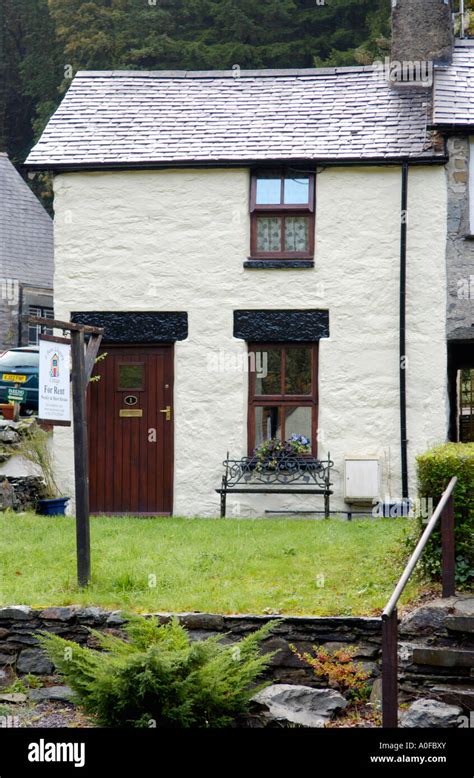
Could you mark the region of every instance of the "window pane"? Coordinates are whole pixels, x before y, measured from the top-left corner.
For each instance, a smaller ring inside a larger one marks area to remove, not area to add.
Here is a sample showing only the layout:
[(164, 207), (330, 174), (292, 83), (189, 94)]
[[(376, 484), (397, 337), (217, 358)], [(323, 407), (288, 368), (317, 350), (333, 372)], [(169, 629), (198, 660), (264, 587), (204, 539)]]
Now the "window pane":
[(309, 221), (307, 217), (286, 217), (285, 222), (285, 250), (292, 252), (301, 252), (308, 251), (309, 247)]
[(255, 391), (257, 395), (264, 394), (281, 394), (281, 350), (265, 350), (259, 353), (261, 354), (259, 361), (256, 364), (260, 371), (256, 373)]
[[(38, 325), (30, 325), (28, 329), (28, 345), (38, 345), (38, 337), (39, 333), (52, 335), (54, 331), (50, 328)], [(29, 315), (31, 316), (54, 319), (54, 312), (52, 308), (42, 308), (38, 306), (33, 306), (29, 305)]]
[(127, 390), (130, 389), (143, 389), (143, 382), (144, 366), (138, 363), (136, 364), (119, 364), (119, 389)]
[(291, 178), (285, 178), (284, 185), (284, 204), (309, 204), (309, 177), (295, 179)]
[(256, 447), (265, 441), (274, 438), (281, 439), (281, 409), (278, 407), (255, 407), (255, 443)]
[(312, 369), (311, 348), (294, 348), (286, 350), (285, 392), (285, 394), (310, 394), (312, 386)]
[(287, 441), (294, 435), (303, 436), (311, 441), (311, 431), (312, 409), (311, 407), (304, 407), (288, 408), (285, 409), (285, 435)]
[(281, 219), (272, 217), (257, 217), (257, 251), (262, 252), (281, 252)]
[(281, 178), (279, 177), (269, 176), (271, 177), (258, 177), (256, 184), (256, 205), (280, 204), (281, 200)]
[(0, 372), (13, 368), (20, 370), (23, 367), (37, 367), (39, 363), (39, 357), (38, 352), (27, 351), (23, 351), (16, 349), (18, 350), (10, 350), (0, 357)]

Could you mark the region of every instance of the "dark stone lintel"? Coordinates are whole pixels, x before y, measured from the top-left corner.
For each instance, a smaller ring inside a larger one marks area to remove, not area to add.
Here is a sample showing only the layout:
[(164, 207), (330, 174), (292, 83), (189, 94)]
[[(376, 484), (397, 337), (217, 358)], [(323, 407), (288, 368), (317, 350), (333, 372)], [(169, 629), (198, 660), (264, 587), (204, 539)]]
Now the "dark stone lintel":
[(234, 315), (234, 337), (248, 341), (263, 342), (314, 342), (320, 339), (329, 337), (329, 312), (325, 310), (235, 310)]
[(314, 260), (296, 260), (248, 260), (243, 263), (244, 268), (256, 270), (266, 269), (307, 269), (314, 268)]
[(145, 343), (149, 344), (160, 343), (167, 343), (184, 340), (188, 337), (188, 314), (184, 312), (130, 312), (113, 311), (109, 312), (75, 312), (71, 314), (71, 321), (104, 328), (103, 343)]

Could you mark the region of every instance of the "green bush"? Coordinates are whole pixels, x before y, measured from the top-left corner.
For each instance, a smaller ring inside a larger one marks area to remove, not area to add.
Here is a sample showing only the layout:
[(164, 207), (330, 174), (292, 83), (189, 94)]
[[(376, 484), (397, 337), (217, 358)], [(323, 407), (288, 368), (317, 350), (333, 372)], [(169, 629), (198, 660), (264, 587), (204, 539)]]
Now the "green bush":
[(191, 641), (187, 632), (176, 619), (159, 626), (154, 619), (131, 616), (126, 626), (128, 641), (92, 630), (100, 650), (85, 648), (52, 634), (42, 634), (39, 639), (50, 658), (72, 687), (85, 710), (96, 716), (100, 725), (115, 727), (225, 727), (247, 710), (250, 697), (267, 684), (255, 685), (256, 679), (269, 663), (272, 654), (259, 655), (261, 641), (271, 633), (274, 622), (247, 636), (237, 644), (223, 646), (215, 636), (202, 641)]
[[(433, 510), (452, 477), (457, 476), (458, 480), (454, 493), (455, 517), (456, 571), (456, 585), (461, 588), (466, 587), (474, 581), (474, 542), (474, 444), (448, 443), (434, 448), (417, 457), (419, 493), (420, 498), (433, 498)], [(439, 522), (430, 539), (420, 560), (422, 572), (432, 580), (439, 580), (441, 576), (441, 548), (440, 525)], [(412, 550), (425, 526), (426, 518), (418, 517), (416, 531), (408, 535), (408, 547)]]

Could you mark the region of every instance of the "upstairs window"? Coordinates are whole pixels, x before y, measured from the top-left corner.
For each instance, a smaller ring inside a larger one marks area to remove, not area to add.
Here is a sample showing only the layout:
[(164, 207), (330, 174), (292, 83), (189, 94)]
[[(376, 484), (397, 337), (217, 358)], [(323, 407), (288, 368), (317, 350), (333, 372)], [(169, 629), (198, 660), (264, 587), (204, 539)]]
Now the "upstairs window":
[(304, 173), (288, 170), (262, 170), (252, 172), (250, 205), (251, 219), (251, 258), (266, 259), (304, 259), (313, 258), (314, 250), (314, 224), (315, 178), (313, 173)]

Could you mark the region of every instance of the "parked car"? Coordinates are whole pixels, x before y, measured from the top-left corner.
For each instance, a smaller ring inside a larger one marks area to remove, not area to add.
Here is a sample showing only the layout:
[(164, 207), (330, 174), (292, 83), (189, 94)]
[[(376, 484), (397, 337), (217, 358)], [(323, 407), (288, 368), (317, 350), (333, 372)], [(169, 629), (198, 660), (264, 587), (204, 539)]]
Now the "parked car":
[(39, 348), (35, 346), (12, 348), (2, 353), (0, 357), (0, 403), (8, 403), (8, 390), (14, 387), (25, 390), (25, 398), (21, 403), (21, 413), (37, 413), (38, 407), (39, 363)]

